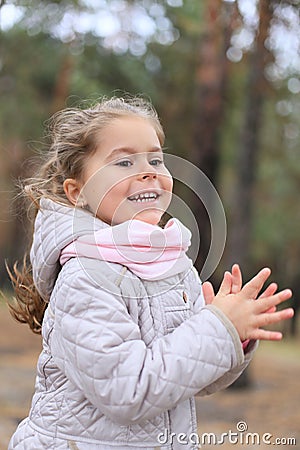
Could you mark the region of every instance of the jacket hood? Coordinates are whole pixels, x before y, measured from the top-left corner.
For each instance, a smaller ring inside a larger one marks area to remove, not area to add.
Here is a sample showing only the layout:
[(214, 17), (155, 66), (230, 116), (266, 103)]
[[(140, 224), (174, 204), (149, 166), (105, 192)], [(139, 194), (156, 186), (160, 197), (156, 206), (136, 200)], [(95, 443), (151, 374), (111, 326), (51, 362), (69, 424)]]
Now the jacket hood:
[(40, 202), (40, 208), (35, 221), (32, 248), (31, 246), (30, 256), (33, 272), (33, 279), (39, 293), (45, 301), (49, 300), (56, 279), (61, 267), (59, 260), (62, 249), (80, 236), (93, 233), (98, 230), (109, 226), (100, 220), (94, 217), (90, 212), (63, 204), (59, 204), (47, 198), (43, 198)]

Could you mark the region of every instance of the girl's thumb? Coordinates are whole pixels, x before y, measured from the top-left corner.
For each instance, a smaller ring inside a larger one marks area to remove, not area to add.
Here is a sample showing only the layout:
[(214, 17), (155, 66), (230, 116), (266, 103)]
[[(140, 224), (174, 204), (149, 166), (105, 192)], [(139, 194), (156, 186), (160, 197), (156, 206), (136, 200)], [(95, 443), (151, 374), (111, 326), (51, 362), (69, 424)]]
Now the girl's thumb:
[(203, 295), (205, 300), (205, 304), (207, 305), (212, 303), (214, 299), (215, 296), (214, 289), (211, 283), (207, 281), (208, 282), (203, 283), (202, 288)]

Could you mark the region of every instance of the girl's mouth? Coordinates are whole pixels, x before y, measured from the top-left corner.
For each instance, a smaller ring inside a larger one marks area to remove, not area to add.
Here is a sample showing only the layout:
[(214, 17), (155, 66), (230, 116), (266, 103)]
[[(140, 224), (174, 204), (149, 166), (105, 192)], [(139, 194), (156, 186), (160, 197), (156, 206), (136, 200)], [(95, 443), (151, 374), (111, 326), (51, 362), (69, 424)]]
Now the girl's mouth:
[(128, 200), (135, 202), (148, 202), (155, 201), (159, 196), (160, 195), (155, 192), (143, 192), (145, 193), (141, 193), (133, 195), (129, 197), (128, 196)]

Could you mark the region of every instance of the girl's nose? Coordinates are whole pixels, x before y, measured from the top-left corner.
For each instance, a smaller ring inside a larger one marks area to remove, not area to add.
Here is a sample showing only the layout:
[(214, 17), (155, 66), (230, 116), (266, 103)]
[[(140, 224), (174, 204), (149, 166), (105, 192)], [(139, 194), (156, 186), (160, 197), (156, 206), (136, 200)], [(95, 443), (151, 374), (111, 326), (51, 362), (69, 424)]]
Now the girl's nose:
[(148, 160), (144, 160), (140, 161), (139, 167), (139, 171), (138, 178), (141, 180), (156, 179), (157, 177), (157, 171), (156, 167), (151, 165)]
[(151, 171), (146, 171), (148, 172), (144, 172), (140, 174), (140, 178), (143, 180), (151, 179), (155, 179), (157, 178), (157, 174), (154, 170), (153, 172)]
[(152, 165), (151, 161), (149, 161), (149, 157), (148, 153), (140, 153), (139, 158), (137, 166), (136, 166), (138, 178), (140, 181), (153, 180), (157, 179), (158, 174), (157, 173), (157, 167), (156, 165)]

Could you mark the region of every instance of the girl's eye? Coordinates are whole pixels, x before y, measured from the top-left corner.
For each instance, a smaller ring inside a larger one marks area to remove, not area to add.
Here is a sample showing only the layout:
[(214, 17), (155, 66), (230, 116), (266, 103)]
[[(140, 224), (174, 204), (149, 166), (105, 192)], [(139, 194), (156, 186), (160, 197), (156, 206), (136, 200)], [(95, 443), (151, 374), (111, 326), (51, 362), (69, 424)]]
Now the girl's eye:
[(165, 162), (161, 159), (159, 158), (155, 158), (157, 159), (154, 159), (150, 161), (149, 160), (149, 164), (154, 166), (158, 166), (164, 163)]
[(132, 164), (133, 163), (129, 160), (122, 160), (118, 162), (115, 164), (122, 167), (130, 167)]

